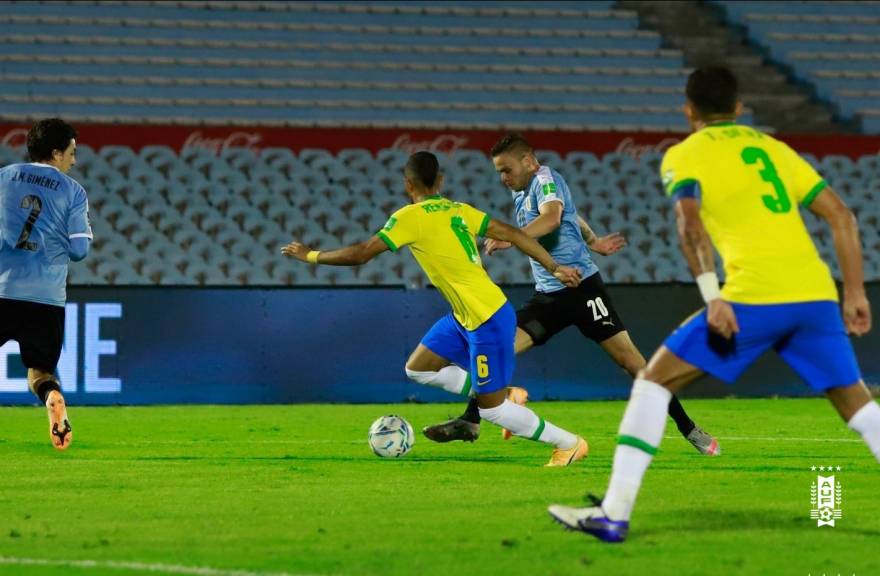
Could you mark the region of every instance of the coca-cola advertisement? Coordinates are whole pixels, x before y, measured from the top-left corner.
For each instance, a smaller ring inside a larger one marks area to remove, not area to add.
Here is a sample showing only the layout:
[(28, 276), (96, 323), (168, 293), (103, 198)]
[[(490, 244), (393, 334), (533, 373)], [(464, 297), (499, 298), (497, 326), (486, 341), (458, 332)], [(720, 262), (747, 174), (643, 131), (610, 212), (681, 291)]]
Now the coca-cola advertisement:
[[(347, 148), (360, 148), (375, 152), (388, 148), (396, 148), (411, 152), (426, 150), (453, 155), (459, 149), (474, 149), (488, 151), (505, 132), (488, 130), (429, 130), (337, 128), (209, 127), (78, 124), (79, 142), (98, 150), (105, 145), (125, 145), (137, 151), (148, 145), (166, 145), (177, 151), (190, 147), (200, 147), (217, 154), (228, 148), (249, 148), (256, 151), (271, 147), (284, 147), (296, 151), (308, 148), (320, 148), (334, 153)], [(650, 132), (602, 132), (586, 131), (537, 131), (525, 133), (532, 145), (541, 150), (548, 150), (563, 154), (574, 151), (589, 151), (601, 156), (610, 152), (625, 153), (636, 158), (649, 151), (662, 152), (688, 136), (684, 133)], [(880, 153), (880, 136), (775, 135), (800, 151), (820, 157), (830, 154), (840, 154), (855, 158)], [(28, 126), (0, 124), (0, 145), (15, 148), (24, 147)]]

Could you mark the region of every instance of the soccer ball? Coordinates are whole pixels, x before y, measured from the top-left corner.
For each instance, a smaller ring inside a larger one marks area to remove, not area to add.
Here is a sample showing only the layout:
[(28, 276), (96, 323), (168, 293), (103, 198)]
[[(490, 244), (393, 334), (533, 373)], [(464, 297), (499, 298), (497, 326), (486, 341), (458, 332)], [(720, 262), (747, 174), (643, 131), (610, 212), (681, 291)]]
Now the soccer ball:
[(395, 415), (387, 415), (379, 418), (371, 425), (369, 432), (369, 443), (374, 453), (378, 456), (386, 458), (396, 458), (405, 455), (411, 448), (414, 443), (415, 437), (412, 426), (403, 418)]

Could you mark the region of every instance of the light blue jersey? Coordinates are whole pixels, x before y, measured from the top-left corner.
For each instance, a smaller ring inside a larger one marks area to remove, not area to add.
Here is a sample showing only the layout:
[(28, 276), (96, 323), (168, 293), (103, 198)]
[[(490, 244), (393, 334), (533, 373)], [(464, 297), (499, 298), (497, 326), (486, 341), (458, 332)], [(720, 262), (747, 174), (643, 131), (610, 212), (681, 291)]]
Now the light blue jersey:
[(0, 298), (28, 301), (64, 307), (66, 300), (66, 285), (71, 239), (91, 238), (92, 234), (88, 219), (88, 205), (85, 189), (74, 180), (52, 166), (38, 163), (23, 163), (10, 165), (0, 170)]
[[(550, 234), (538, 239), (539, 243), (550, 253), (557, 263), (576, 268), (584, 279), (596, 273), (598, 269), (582, 236), (578, 221), (578, 215), (567, 184), (557, 172), (545, 166), (541, 166), (532, 179), (526, 190), (513, 193), (517, 224), (521, 229), (540, 216), (539, 207), (549, 202), (562, 202), (563, 212), (560, 227)], [(531, 267), (538, 292), (548, 293), (561, 290), (566, 287), (535, 260), (530, 258)]]

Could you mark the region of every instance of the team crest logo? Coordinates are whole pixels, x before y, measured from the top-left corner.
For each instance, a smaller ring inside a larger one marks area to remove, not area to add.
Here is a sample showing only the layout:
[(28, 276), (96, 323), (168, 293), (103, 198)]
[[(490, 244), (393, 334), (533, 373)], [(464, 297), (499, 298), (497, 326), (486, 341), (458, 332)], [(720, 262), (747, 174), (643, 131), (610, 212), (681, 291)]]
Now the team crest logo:
[[(840, 482), (836, 480), (835, 475), (827, 476), (817, 475), (817, 480), (811, 484), (811, 500), (812, 508), (810, 514), (811, 519), (817, 520), (817, 527), (827, 526), (835, 527), (835, 521), (842, 517), (842, 488)], [(819, 466), (820, 471), (832, 471), (833, 467)], [(817, 467), (812, 465), (811, 470), (816, 471)], [(841, 467), (837, 465), (836, 470), (840, 471)]]

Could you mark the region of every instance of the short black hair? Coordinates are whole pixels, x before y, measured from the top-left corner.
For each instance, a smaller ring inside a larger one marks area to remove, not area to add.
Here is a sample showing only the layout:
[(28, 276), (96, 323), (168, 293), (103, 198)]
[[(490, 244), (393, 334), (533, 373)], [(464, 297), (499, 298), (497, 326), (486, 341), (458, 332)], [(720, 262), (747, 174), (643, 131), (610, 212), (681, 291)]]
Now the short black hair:
[(520, 133), (510, 133), (505, 136), (492, 147), (490, 153), (493, 158), (507, 152), (533, 153), (533, 149), (526, 139)]
[(738, 82), (736, 77), (729, 68), (722, 66), (707, 66), (698, 68), (692, 72), (688, 78), (686, 89), (686, 97), (696, 109), (699, 114), (703, 116), (722, 114), (735, 114), (738, 97)]
[(433, 153), (426, 151), (419, 151), (410, 156), (405, 166), (405, 173), (410, 180), (416, 181), (429, 189), (435, 185), (440, 171), (438, 159)]
[(48, 118), (36, 122), (28, 132), (27, 143), (28, 154), (31, 161), (38, 162), (52, 159), (54, 150), (66, 151), (71, 141), (77, 137), (77, 132), (75, 128), (60, 118)]

